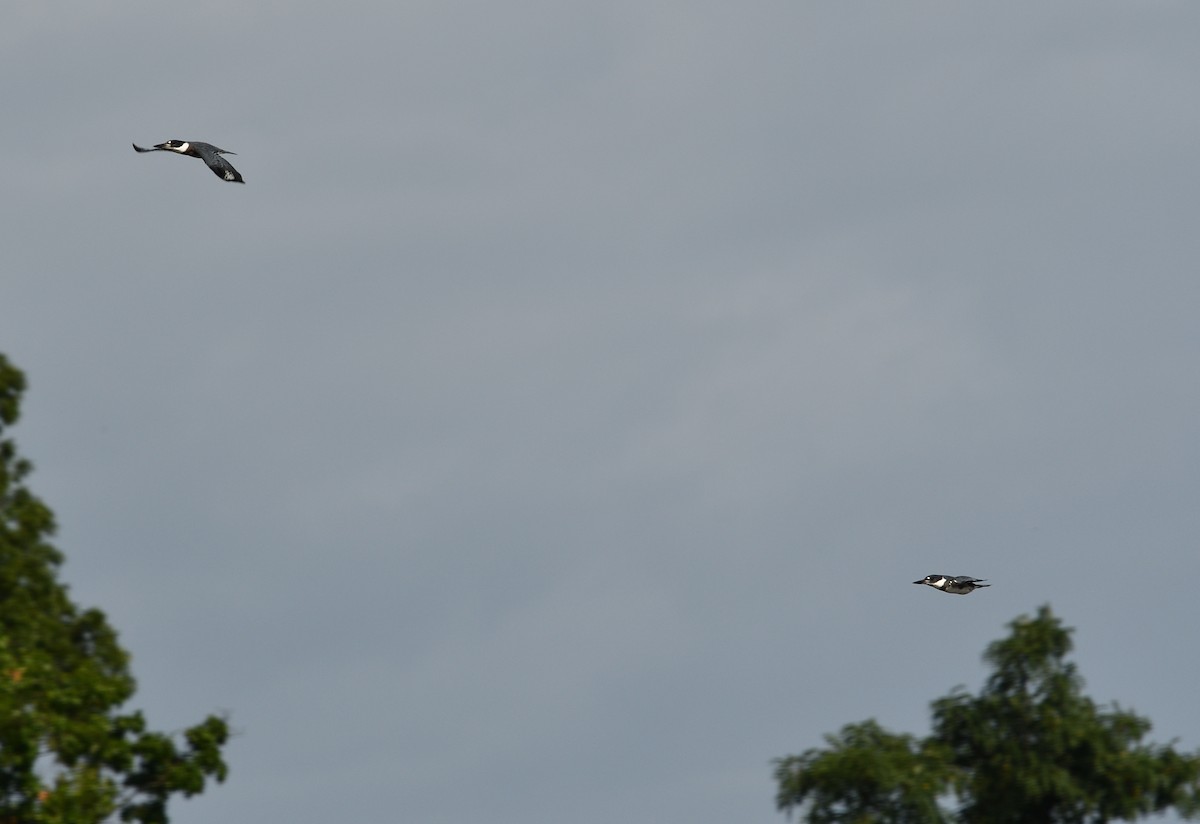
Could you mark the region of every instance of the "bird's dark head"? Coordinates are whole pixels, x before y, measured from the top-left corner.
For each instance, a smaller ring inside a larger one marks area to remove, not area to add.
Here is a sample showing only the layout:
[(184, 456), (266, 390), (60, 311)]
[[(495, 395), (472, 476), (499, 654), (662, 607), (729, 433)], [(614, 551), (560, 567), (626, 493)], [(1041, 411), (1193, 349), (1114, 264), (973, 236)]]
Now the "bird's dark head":
[(182, 153), (186, 153), (189, 147), (188, 142), (174, 139), (155, 145), (156, 149), (172, 151)]
[(915, 584), (923, 584), (937, 587), (941, 586), (945, 579), (945, 576), (935, 574), (931, 574), (920, 580), (912, 582)]

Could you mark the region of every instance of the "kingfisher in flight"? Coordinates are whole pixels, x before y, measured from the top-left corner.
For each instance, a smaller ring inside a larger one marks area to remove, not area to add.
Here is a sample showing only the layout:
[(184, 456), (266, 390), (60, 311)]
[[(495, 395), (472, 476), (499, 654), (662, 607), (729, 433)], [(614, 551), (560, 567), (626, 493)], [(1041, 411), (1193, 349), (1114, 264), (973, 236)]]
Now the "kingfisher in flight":
[(157, 151), (168, 151), (202, 159), (209, 168), (221, 179), (228, 182), (244, 183), (243, 176), (221, 155), (237, 153), (222, 149), (207, 143), (176, 140), (171, 140), (156, 145), (152, 148), (142, 148), (136, 144), (132, 144), (136, 152), (143, 153)]
[(912, 583), (926, 585), (950, 594), (965, 595), (972, 593), (975, 589), (992, 586), (982, 582), (987, 579), (980, 579), (969, 576), (958, 576), (950, 577), (938, 574), (932, 574)]

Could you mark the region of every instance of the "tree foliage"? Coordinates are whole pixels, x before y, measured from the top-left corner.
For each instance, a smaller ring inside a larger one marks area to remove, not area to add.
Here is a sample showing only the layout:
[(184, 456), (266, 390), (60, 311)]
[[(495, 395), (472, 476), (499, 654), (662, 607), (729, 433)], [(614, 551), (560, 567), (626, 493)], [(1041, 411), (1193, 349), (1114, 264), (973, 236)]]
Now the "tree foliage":
[(136, 691), (127, 656), (100, 610), (77, 608), (56, 575), (63, 555), (48, 542), (55, 529), (53, 513), (24, 485), (32, 465), (20, 457), (7, 431), (18, 419), (25, 376), (0, 354), (0, 824), (98, 824), (115, 816), (126, 822), (166, 824), (169, 797), (201, 793), (208, 779), (224, 780), (227, 769), (220, 752), (230, 733), (223, 718), (210, 716), (178, 737), (148, 730), (141, 712), (118, 712)]
[[(1149, 721), (1115, 705), (1102, 708), (1082, 693), (1083, 683), (1073, 664), (1065, 660), (1071, 649), (1071, 633), (1044, 605), (1033, 619), (1023, 615), (1010, 623), (1011, 636), (991, 643), (983, 657), (993, 670), (978, 696), (959, 689), (932, 703), (933, 733), (924, 740), (889, 733), (872, 721), (848, 725), (836, 736), (827, 736), (827, 747), (776, 760), (777, 805), (788, 813), (800, 811), (810, 824), (890, 822), (909, 824), (1030, 824), (1088, 824), (1137, 818), (1170, 810), (1190, 819), (1200, 814), (1200, 754), (1179, 753), (1172, 747), (1141, 743), (1151, 727)], [(952, 798), (960, 802), (952, 812), (941, 805)]]

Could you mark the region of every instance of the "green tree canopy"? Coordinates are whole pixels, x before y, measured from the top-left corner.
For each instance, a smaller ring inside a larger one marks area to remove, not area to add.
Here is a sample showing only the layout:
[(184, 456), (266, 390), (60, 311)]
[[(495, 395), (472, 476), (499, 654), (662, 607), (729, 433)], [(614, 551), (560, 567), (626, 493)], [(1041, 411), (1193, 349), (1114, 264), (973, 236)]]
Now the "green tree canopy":
[[(1083, 681), (1066, 657), (1071, 649), (1071, 633), (1044, 605), (1033, 619), (1023, 615), (1010, 623), (1011, 636), (991, 643), (983, 657), (993, 670), (978, 696), (959, 688), (932, 703), (933, 734), (922, 740), (886, 732), (872, 720), (844, 727), (837, 736), (826, 736), (828, 747), (776, 760), (777, 806), (787, 813), (799, 812), (809, 824), (897, 822), (904, 824), (1088, 824), (1137, 818), (1170, 810), (1190, 819), (1200, 814), (1200, 754), (1179, 753), (1172, 747), (1141, 743), (1151, 727), (1149, 721), (1117, 706), (1100, 707), (1082, 693)], [(959, 802), (952, 812), (941, 805), (953, 798)]]
[(224, 780), (227, 770), (220, 751), (229, 736), (226, 721), (213, 715), (177, 736), (147, 730), (141, 712), (118, 712), (136, 691), (127, 656), (101, 611), (74, 606), (57, 575), (63, 555), (48, 542), (54, 531), (54, 514), (24, 484), (32, 466), (19, 455), (6, 430), (18, 420), (25, 376), (0, 354), (0, 824), (97, 824), (118, 815), (120, 821), (165, 824), (167, 800), (175, 794), (189, 796), (202, 792), (208, 779)]

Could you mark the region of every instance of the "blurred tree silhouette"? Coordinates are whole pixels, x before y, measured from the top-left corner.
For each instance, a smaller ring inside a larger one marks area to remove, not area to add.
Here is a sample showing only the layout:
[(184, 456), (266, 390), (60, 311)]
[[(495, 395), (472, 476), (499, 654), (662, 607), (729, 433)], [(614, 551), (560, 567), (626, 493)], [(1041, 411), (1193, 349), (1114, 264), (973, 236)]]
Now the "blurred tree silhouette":
[(19, 455), (6, 430), (18, 420), (25, 376), (0, 354), (0, 824), (97, 824), (116, 815), (121, 821), (165, 824), (167, 800), (174, 794), (189, 796), (202, 792), (209, 777), (222, 781), (227, 771), (220, 752), (228, 737), (226, 721), (213, 715), (182, 733), (182, 741), (163, 733), (148, 731), (141, 712), (117, 712), (136, 690), (128, 668), (129, 658), (100, 610), (76, 608), (56, 574), (63, 555), (47, 542), (54, 531), (53, 512), (24, 485), (32, 466)]
[[(1082, 680), (1065, 657), (1071, 651), (1071, 630), (1064, 627), (1045, 605), (1033, 619), (1023, 615), (1010, 623), (1011, 635), (989, 645), (983, 657), (993, 670), (979, 696), (958, 689), (932, 703), (933, 733), (924, 740), (888, 733), (872, 721), (845, 726), (837, 736), (827, 736), (828, 747), (776, 760), (777, 806), (786, 813), (798, 812), (810, 824), (893, 822), (904, 824), (1084, 824), (1133, 819), (1170, 810), (1189, 819), (1200, 813), (1200, 754), (1179, 753), (1171, 747), (1140, 743), (1151, 727), (1149, 721), (1117, 706), (1100, 707), (1082, 693)], [(953, 795), (960, 803), (953, 812), (940, 806)]]

